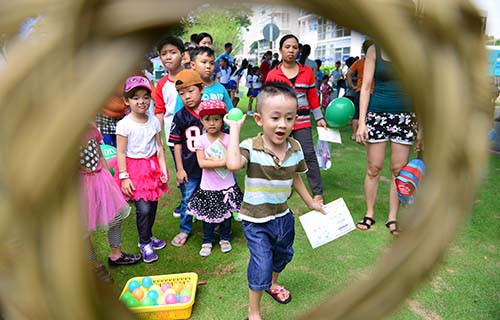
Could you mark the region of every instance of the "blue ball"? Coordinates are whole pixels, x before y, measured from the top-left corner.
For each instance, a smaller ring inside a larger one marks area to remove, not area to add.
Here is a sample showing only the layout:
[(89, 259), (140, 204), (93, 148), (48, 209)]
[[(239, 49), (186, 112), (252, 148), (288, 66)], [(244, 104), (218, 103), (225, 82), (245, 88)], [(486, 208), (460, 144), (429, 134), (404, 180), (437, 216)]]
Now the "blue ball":
[(152, 286), (152, 278), (150, 277), (143, 277), (142, 280), (142, 285), (143, 287), (148, 289), (149, 288)]
[(159, 296), (159, 295), (158, 291), (154, 290), (150, 290), (149, 292), (148, 290), (147, 297), (148, 297), (152, 300), (154, 301), (158, 301), (157, 300)]
[(136, 289), (140, 287), (140, 285), (138, 281), (134, 280), (130, 282), (128, 286), (128, 290), (131, 292), (132, 292)]

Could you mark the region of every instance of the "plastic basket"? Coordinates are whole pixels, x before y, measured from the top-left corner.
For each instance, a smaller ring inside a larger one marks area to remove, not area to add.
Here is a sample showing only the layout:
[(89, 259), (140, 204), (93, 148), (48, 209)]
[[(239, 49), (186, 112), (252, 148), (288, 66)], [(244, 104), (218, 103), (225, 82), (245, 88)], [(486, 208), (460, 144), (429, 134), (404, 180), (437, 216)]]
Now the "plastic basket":
[[(180, 303), (169, 305), (141, 306), (129, 309), (140, 319), (156, 320), (173, 319), (188, 319), (191, 317), (192, 309), (195, 299), (197, 287), (198, 277), (196, 273), (182, 273), (180, 274), (160, 275), (154, 276), (150, 276), (153, 283), (161, 287), (164, 283), (174, 284), (179, 283), (183, 285), (189, 284), (191, 288), (191, 297), (189, 301), (185, 303)], [(127, 281), (120, 295), (120, 299), (124, 293), (128, 291), (128, 286), (131, 281), (135, 280), (141, 282), (142, 277), (133, 277)]]

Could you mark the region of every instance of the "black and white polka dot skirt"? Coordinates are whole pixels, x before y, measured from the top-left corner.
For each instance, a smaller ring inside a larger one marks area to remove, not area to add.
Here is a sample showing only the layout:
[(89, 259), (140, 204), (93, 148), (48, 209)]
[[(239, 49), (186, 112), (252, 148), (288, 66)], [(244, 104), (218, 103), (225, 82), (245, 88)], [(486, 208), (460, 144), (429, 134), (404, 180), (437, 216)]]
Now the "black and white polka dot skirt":
[(193, 195), (188, 205), (187, 213), (196, 217), (196, 219), (210, 223), (219, 223), (231, 217), (233, 212), (239, 212), (243, 198), (243, 194), (236, 183), (235, 185), (227, 189), (214, 191), (212, 190), (206, 190), (198, 189)]

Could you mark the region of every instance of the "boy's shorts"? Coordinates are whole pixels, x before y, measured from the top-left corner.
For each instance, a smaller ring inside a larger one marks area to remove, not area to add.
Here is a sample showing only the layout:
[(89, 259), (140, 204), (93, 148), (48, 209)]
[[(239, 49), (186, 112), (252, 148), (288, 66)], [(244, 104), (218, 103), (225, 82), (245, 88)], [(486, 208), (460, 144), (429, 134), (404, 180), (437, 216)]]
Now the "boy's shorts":
[(256, 88), (252, 90), (250, 87), (248, 90), (247, 96), (250, 97), (257, 97), (258, 93), (260, 92), (260, 88)]
[(402, 113), (367, 112), (366, 120), (366, 124), (368, 132), (368, 141), (366, 142), (372, 143), (385, 142), (389, 141), (400, 144), (407, 145), (411, 145), (415, 142), (417, 125), (415, 120), (416, 116), (414, 112)]
[(272, 272), (280, 273), (292, 259), (294, 253), (293, 246), (295, 231), (294, 226), (295, 220), (291, 211), (286, 215), (264, 223), (254, 223), (246, 221), (242, 221), (242, 226), (243, 232), (247, 241), (247, 245), (250, 252), (250, 258), (247, 273), (248, 285), (251, 290), (258, 291), (266, 290), (271, 287), (272, 277)]

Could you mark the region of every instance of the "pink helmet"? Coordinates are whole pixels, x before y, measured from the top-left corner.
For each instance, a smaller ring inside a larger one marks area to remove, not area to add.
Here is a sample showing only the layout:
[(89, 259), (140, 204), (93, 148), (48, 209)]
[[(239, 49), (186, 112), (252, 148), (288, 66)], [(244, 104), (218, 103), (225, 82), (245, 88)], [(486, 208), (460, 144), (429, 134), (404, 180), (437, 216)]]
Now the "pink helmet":
[(151, 86), (148, 79), (144, 77), (138, 76), (132, 76), (127, 79), (125, 85), (124, 92), (128, 93), (129, 92), (133, 89), (137, 87), (142, 87), (146, 89), (150, 92), (152, 91)]

